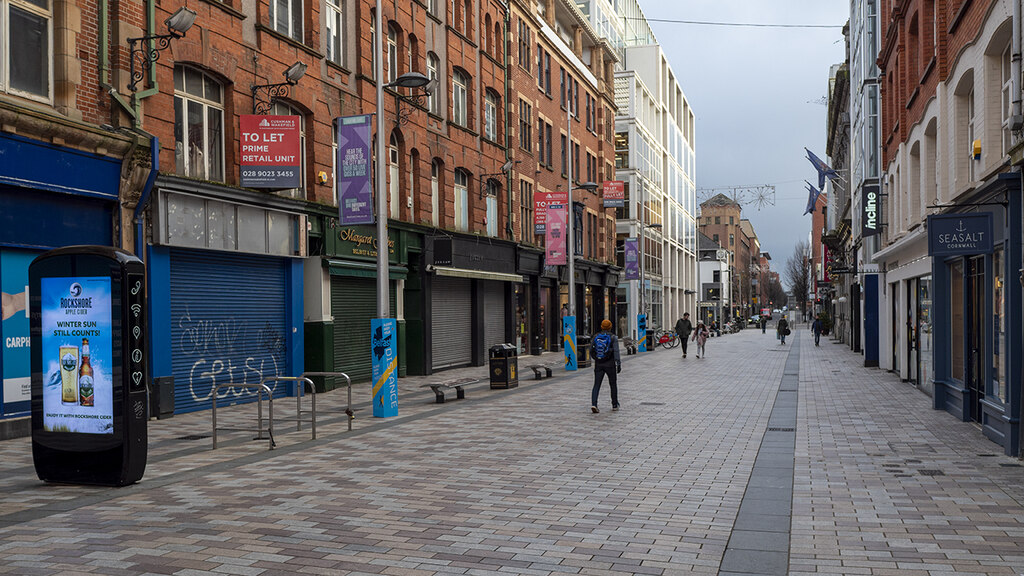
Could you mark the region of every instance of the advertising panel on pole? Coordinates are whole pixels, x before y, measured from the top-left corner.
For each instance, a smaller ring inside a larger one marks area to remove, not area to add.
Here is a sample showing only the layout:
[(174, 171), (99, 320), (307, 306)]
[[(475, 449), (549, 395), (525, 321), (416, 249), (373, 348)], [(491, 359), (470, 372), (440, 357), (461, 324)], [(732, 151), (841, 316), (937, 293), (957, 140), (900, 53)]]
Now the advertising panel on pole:
[(337, 118), (337, 137), (338, 147), (335, 178), (339, 211), (339, 221), (341, 225), (370, 224), (374, 223), (374, 217), (371, 172), (372, 114)]
[(929, 256), (975, 255), (992, 253), (994, 247), (993, 240), (993, 216), (991, 212), (978, 212), (980, 213), (933, 215), (927, 217), (927, 224)]
[(603, 206), (606, 208), (620, 208), (625, 207), (625, 202), (624, 181), (605, 181), (603, 189)]
[(576, 371), (578, 368), (577, 359), (576, 316), (563, 316), (563, 341), (565, 356), (565, 367), (567, 371)]
[(546, 215), (550, 205), (566, 205), (568, 202), (568, 195), (563, 191), (557, 191), (553, 192), (537, 192), (534, 196), (534, 234), (545, 234), (546, 230)]
[(277, 189), (298, 188), (301, 184), (301, 116), (253, 115), (240, 115), (240, 182), (243, 187)]
[(30, 320), (28, 300), (28, 266), (36, 254), (32, 252), (5, 249), (0, 251), (0, 286), (2, 309), (2, 324), (0, 324), (0, 334), (3, 344), (0, 360), (3, 384), (0, 390), (0, 414), (5, 415), (28, 411), (31, 396), (30, 335)]
[(566, 228), (567, 224), (567, 206), (560, 204), (550, 204), (547, 211), (547, 225), (545, 235), (546, 265), (563, 265), (567, 264)]
[(49, 432), (68, 432), (94, 434), (113, 434), (113, 379), (111, 277), (68, 277), (64, 278), (41, 278), (41, 349), (43, 372), (43, 429)]
[(647, 347), (646, 345), (647, 341), (646, 337), (647, 325), (647, 314), (637, 314), (637, 324), (638, 328), (637, 333), (637, 352), (647, 352)]
[(397, 390), (398, 363), (397, 344), (397, 319), (371, 319), (372, 400), (374, 417), (393, 417), (398, 415)]
[(639, 280), (639, 265), (638, 238), (625, 238), (624, 243), (625, 275), (625, 280)]

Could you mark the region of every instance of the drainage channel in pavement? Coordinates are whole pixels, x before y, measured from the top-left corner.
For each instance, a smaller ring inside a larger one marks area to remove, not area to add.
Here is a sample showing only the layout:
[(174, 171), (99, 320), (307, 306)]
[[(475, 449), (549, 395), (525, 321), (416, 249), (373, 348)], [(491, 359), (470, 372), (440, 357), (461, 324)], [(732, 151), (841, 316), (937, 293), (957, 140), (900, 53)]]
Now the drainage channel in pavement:
[(779, 388), (759, 450), (720, 566), (719, 576), (759, 575), (763, 576), (786, 575), (788, 571), (798, 398), (799, 358), (798, 333), (795, 333), (789, 350)]

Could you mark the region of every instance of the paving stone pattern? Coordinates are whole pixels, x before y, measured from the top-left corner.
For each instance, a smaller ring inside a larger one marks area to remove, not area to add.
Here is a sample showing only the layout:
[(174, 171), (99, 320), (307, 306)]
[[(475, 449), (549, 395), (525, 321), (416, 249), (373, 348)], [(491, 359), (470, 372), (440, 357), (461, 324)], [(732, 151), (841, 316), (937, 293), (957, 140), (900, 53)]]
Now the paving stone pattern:
[[(208, 412), (151, 422), (151, 457), (143, 482), (122, 489), (44, 485), (34, 478), (28, 439), (0, 442), (0, 574), (198, 575), (355, 574), (724, 574), (727, 549), (776, 551), (787, 538), (789, 574), (1014, 574), (1024, 571), (1020, 470), (973, 427), (929, 408), (929, 398), (885, 372), (864, 369), (845, 347), (802, 337), (781, 347), (772, 334), (748, 331), (709, 340), (707, 358), (681, 358), (678, 349), (624, 357), (619, 390), (623, 410), (612, 413), (606, 384), (601, 393), (601, 414), (590, 414), (590, 369), (492, 392), (485, 382), (467, 388), (467, 399), (436, 405), (423, 377), (400, 380), (400, 417), (383, 420), (369, 416), (367, 385), (354, 388), (359, 410), (351, 432), (346, 429), (343, 391), (321, 395), (318, 440), (283, 419), (295, 413), (292, 399), (275, 404), (277, 450), (240, 432), (224, 432), (215, 451), (207, 438), (179, 440), (211, 433)], [(742, 528), (747, 501), (753, 513), (785, 513), (759, 482), (761, 462), (776, 463), (790, 449), (792, 455), (790, 528), (762, 531)], [(217, 416), (224, 427), (251, 427), (254, 405), (223, 409)], [(769, 434), (785, 408), (796, 412), (792, 449)], [(433, 379), (486, 375), (485, 367), (450, 371)], [(798, 401), (783, 399), (790, 382), (799, 382)], [(923, 475), (919, 470), (941, 470), (943, 475)]]

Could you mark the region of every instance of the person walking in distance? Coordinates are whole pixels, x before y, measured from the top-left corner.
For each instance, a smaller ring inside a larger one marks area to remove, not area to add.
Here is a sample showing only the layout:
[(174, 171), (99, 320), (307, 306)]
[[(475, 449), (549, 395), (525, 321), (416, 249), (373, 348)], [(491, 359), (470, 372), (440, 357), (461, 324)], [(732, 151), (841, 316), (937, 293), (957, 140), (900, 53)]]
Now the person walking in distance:
[(682, 357), (687, 358), (687, 343), (691, 333), (693, 330), (693, 326), (689, 318), (689, 313), (685, 312), (681, 318), (675, 323), (675, 331), (681, 343), (682, 351)]
[(768, 321), (768, 316), (763, 314), (762, 314), (760, 318), (760, 326), (762, 330), (762, 334), (766, 334), (766, 328)]
[(592, 398), (591, 409), (592, 413), (599, 413), (598, 402), (599, 393), (603, 378), (607, 375), (609, 383), (612, 406), (613, 411), (619, 411), (619, 404), (617, 390), (617, 375), (621, 370), (621, 362), (617, 337), (611, 332), (612, 324), (610, 320), (606, 319), (601, 322), (601, 332), (594, 337), (591, 345), (595, 369), (595, 378), (592, 390)]
[(699, 320), (692, 337), (697, 345), (696, 357), (698, 358), (706, 357), (706, 352), (705, 345), (710, 333), (706, 325), (701, 321)]
[(815, 342), (815, 346), (819, 346), (822, 329), (822, 323), (821, 319), (816, 317), (811, 327), (814, 335)]
[(776, 330), (777, 330), (777, 334), (782, 345), (785, 345), (785, 340), (787, 335), (789, 335), (790, 331), (788, 322), (784, 315), (782, 316), (777, 323)]

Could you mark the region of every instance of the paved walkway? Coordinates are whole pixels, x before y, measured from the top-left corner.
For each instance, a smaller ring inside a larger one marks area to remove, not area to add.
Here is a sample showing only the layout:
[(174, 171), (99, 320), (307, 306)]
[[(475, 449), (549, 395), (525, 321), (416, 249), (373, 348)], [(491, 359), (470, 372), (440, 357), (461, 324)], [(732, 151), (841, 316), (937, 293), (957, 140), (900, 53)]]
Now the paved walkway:
[[(28, 438), (0, 442), (0, 574), (198, 575), (353, 574), (431, 575), (436, 574), (878, 574), (923, 575), (1024, 573), (1024, 492), (1021, 467), (970, 425), (929, 409), (930, 399), (886, 372), (861, 368), (861, 358), (823, 338), (821, 348), (802, 330), (783, 348), (772, 335), (750, 330), (709, 340), (707, 359), (679, 358), (678, 349), (626, 357), (620, 383), (621, 411), (611, 413), (607, 390), (602, 390), (600, 415), (589, 413), (590, 370), (524, 383), (517, 389), (491, 391), (485, 382), (469, 386), (466, 399), (438, 405), (420, 378), (400, 381), (400, 416), (382, 421), (369, 415), (367, 386), (356, 386), (357, 415), (349, 432), (343, 391), (321, 395), (318, 439), (282, 420), (275, 425), (276, 450), (242, 432), (222, 431), (217, 450), (210, 450), (210, 414), (205, 412), (152, 422), (149, 466), (141, 483), (121, 489), (46, 485), (35, 479)], [(225, 427), (253, 426), (254, 405), (232, 407), (218, 415)], [(484, 377), (484, 368), (448, 372), (435, 378)], [(294, 415), (293, 400), (275, 403), (276, 416)], [(792, 505), (777, 506), (788, 495)]]

